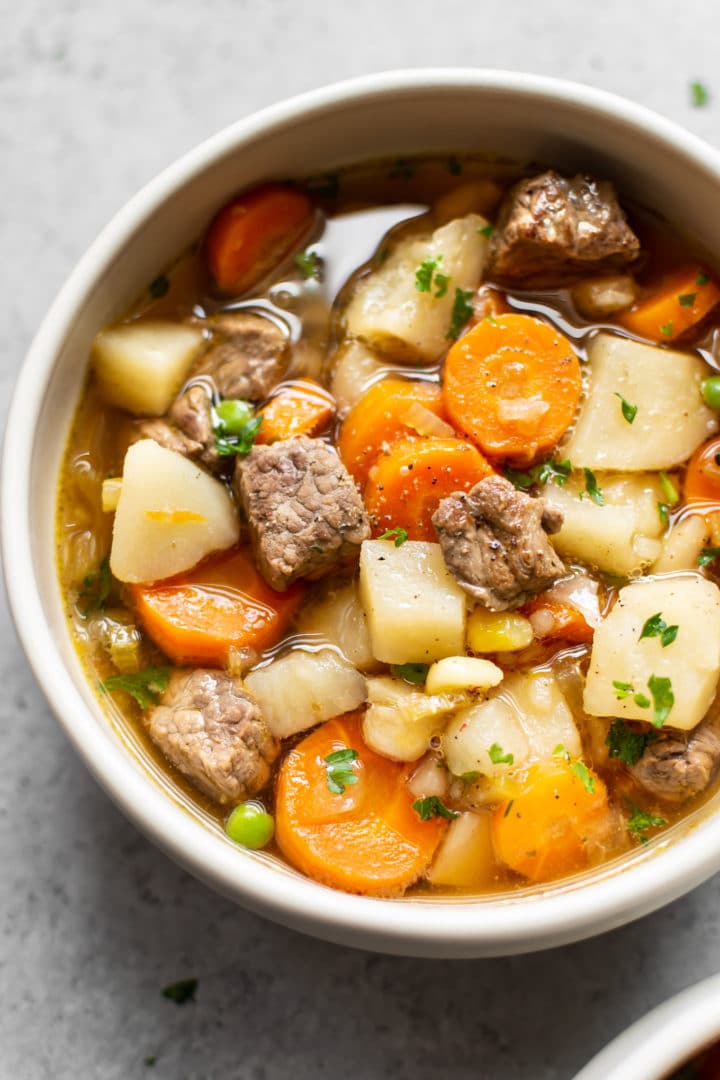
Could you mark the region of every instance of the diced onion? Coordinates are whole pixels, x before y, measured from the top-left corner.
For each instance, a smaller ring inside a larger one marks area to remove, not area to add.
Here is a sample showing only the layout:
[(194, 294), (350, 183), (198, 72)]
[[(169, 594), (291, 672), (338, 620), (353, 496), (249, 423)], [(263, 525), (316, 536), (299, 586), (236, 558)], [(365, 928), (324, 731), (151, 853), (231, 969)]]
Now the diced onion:
[(405, 424), (423, 437), (437, 437), (441, 438), (454, 437), (456, 433), (453, 428), (434, 413), (418, 402), (414, 402), (405, 413), (404, 420)]

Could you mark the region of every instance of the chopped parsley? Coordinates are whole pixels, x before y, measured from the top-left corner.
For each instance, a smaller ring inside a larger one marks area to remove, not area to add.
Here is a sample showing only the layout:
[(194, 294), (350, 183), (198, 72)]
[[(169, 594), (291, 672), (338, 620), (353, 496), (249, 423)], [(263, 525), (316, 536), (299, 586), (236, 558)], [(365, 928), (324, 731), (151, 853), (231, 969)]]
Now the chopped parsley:
[(709, 277), (707, 273), (703, 271), (700, 271), (695, 279), (695, 283), (700, 286), (706, 285), (709, 281)]
[(551, 481), (562, 487), (572, 473), (573, 467), (570, 460), (566, 459), (558, 462), (549, 460), (541, 463), (524, 472), (517, 471), (507, 467), (504, 471), (505, 477), (517, 488), (521, 490), (527, 490), (535, 483), (544, 485)]
[(344, 748), (332, 752), (324, 758), (327, 776), (326, 780), (328, 789), (331, 793), (340, 795), (344, 794), (346, 787), (354, 785), (358, 782), (359, 777), (352, 764), (358, 759), (358, 752), (351, 748)]
[(679, 499), (679, 494), (672, 480), (666, 471), (661, 471), (659, 475), (659, 480), (663, 494), (668, 505), (671, 506), (677, 503)]
[(670, 508), (668, 504), (658, 501), (657, 506), (659, 518), (663, 525), (667, 525), (669, 520), (668, 513)]
[(509, 814), (511, 810), (514, 803), (514, 799), (510, 799), (508, 803), (504, 812), (503, 817), (506, 818)]
[(672, 337), (673, 333), (673, 321), (669, 320), (666, 324), (661, 324), (659, 328), (661, 333), (665, 337)]
[(473, 314), (473, 308), (470, 302), (473, 295), (472, 290), (466, 290), (456, 287), (454, 301), (451, 316), (450, 324), (446, 337), (455, 341), (459, 336), (461, 331), (467, 322)]
[(430, 796), (416, 800), (413, 804), (413, 808), (419, 815), (422, 821), (427, 821), (435, 817), (439, 817), (451, 820), (459, 816), (458, 812), (449, 809), (438, 796)]
[(415, 174), (415, 165), (406, 159), (397, 159), (393, 164), (388, 175), (394, 179), (411, 179)]
[(658, 728), (662, 726), (671, 712), (675, 702), (671, 681), (669, 677), (653, 675), (648, 679), (648, 687), (652, 696), (653, 704), (653, 714), (652, 723), (654, 727)]
[(634, 688), (632, 684), (625, 682), (614, 680), (612, 684), (616, 691), (616, 700), (623, 700), (630, 696), (634, 693)]
[(415, 273), (415, 288), (421, 292), (431, 292), (434, 287), (434, 298), (440, 298), (446, 295), (450, 279), (448, 275), (440, 272), (438, 268), (443, 256), (440, 254), (434, 257), (429, 257), (422, 262)]
[(586, 483), (585, 487), (585, 491), (589, 497), (597, 506), (604, 506), (604, 496), (598, 484), (597, 479), (593, 471), (587, 467), (583, 469)]
[(447, 167), (450, 173), (455, 176), (460, 175), (464, 167), (457, 157), (452, 157), (448, 159)]
[(684, 308), (691, 308), (695, 301), (697, 294), (693, 292), (694, 293), (680, 294), (678, 297), (678, 301), (680, 306)]
[(488, 750), (488, 754), (492, 763), (495, 764), (505, 764), (512, 765), (514, 761), (514, 755), (511, 753), (505, 753), (501, 745), (497, 743), (493, 743)]
[(424, 683), (427, 675), (429, 665), (421, 663), (408, 663), (400, 665), (391, 665), (391, 673), (397, 677), (412, 685), (420, 685)]
[(693, 107), (699, 108), (707, 105), (710, 97), (707, 87), (701, 81), (692, 81), (689, 85), (691, 103)]
[(162, 996), (172, 1001), (178, 1005), (183, 1005), (189, 1002), (194, 1002), (198, 983), (197, 978), (191, 978), (176, 982), (167, 986), (162, 989)]
[(215, 448), (219, 456), (228, 456), (235, 455), (239, 457), (246, 457), (252, 448), (262, 424), (262, 416), (258, 415), (246, 422), (239, 430), (237, 434), (231, 435), (225, 435), (219, 426), (215, 427)]
[(577, 759), (572, 764), (572, 769), (582, 782), (585, 789), (589, 794), (593, 794), (595, 790), (596, 778), (581, 760)]
[(630, 424), (632, 424), (638, 411), (638, 406), (630, 404), (619, 392), (615, 392), (615, 396), (619, 397), (621, 404), (621, 409), (623, 417)]
[(659, 828), (667, 824), (667, 820), (661, 817), (656, 816), (644, 810), (639, 807), (629, 799), (625, 799), (631, 814), (627, 821), (627, 828), (633, 838), (637, 841), (644, 844), (648, 843), (647, 830), (654, 828)]
[(139, 672), (114, 675), (107, 678), (99, 683), (99, 689), (104, 693), (122, 690), (132, 696), (141, 709), (145, 710), (158, 703), (160, 694), (167, 688), (171, 667), (151, 667)]
[(720, 554), (720, 547), (707, 547), (701, 549), (700, 555), (698, 556), (697, 563), (699, 567), (705, 567), (711, 564)]
[(149, 287), (150, 294), (153, 299), (160, 299), (166, 295), (170, 287), (170, 282), (168, 278), (165, 274), (161, 274), (152, 281)]
[(461, 782), (466, 785), (470, 785), (479, 779), (480, 775), (479, 771), (475, 770), (464, 772), (460, 777)]
[(641, 693), (635, 693), (633, 696), (633, 700), (636, 705), (641, 708), (645, 709), (650, 707), (650, 702), (649, 698), (645, 695)]
[(399, 547), (407, 541), (409, 537), (407, 530), (402, 527), (394, 527), (385, 531), (379, 538), (381, 540), (392, 540), (395, 546)]
[(569, 752), (563, 744), (558, 744), (553, 751), (553, 756), (558, 756), (563, 758), (567, 761), (570, 761), (570, 756)]
[(317, 253), (310, 250), (306, 250), (295, 255), (294, 262), (306, 280), (319, 278), (319, 263)]
[(89, 573), (83, 578), (82, 587), (78, 597), (81, 614), (86, 618), (92, 611), (98, 611), (104, 608), (112, 587), (112, 576), (109, 563), (109, 559), (106, 555), (99, 564), (97, 571)]
[(659, 612), (647, 619), (643, 626), (638, 640), (645, 638), (661, 637), (661, 646), (665, 648), (674, 642), (677, 636), (679, 629), (678, 625), (669, 626), (664, 620), (661, 613)]
[(494, 225), (489, 224), (479, 229), (478, 228), (478, 233), (484, 237), (489, 238), (493, 234), (494, 230)]
[(612, 721), (605, 743), (608, 748), (609, 758), (616, 758), (628, 766), (634, 766), (643, 755), (649, 743), (658, 737), (655, 731), (637, 732), (629, 727), (624, 720), (617, 718)]

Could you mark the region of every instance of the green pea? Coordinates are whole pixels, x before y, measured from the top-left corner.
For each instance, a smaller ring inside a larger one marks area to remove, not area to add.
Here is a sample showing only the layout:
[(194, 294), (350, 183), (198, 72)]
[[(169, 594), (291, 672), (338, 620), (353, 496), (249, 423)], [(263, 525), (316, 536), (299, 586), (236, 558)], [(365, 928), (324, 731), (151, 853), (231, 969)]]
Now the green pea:
[(714, 376), (706, 379), (701, 383), (701, 390), (702, 396), (706, 404), (711, 408), (720, 412), (720, 376)]
[(274, 831), (274, 819), (259, 802), (249, 801), (235, 807), (227, 819), (225, 826), (226, 833), (235, 842), (250, 849), (259, 849), (265, 847), (273, 837)]
[(243, 400), (233, 399), (226, 399), (218, 404), (215, 411), (224, 433), (228, 435), (240, 435), (244, 427), (253, 416), (253, 408), (251, 404)]

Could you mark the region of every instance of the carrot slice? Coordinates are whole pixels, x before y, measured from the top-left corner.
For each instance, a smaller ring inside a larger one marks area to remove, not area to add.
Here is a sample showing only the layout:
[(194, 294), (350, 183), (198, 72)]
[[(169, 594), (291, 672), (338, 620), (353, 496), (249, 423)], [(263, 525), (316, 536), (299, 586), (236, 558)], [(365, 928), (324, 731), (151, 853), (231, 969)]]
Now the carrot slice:
[[(305, 738), (286, 756), (279, 773), (276, 792), (276, 837), (280, 850), (292, 865), (316, 881), (348, 892), (372, 895), (398, 895), (413, 883), (428, 867), (448, 822), (436, 817), (423, 822), (412, 806), (414, 798), (405, 784), (415, 765), (395, 762), (374, 753), (362, 741), (360, 716), (349, 715), (328, 721)], [(327, 755), (346, 748), (357, 751), (358, 758), (350, 765), (358, 781), (337, 795), (328, 788)]]
[(688, 503), (720, 503), (720, 437), (715, 437), (697, 449), (688, 463), (683, 488), (684, 500)]
[(522, 612), (527, 616), (535, 614), (546, 614), (552, 621), (550, 629), (540, 635), (542, 640), (560, 640), (578, 644), (589, 642), (593, 640), (594, 630), (587, 622), (583, 615), (577, 608), (561, 600), (541, 594), (530, 601), (523, 607)]
[(312, 202), (305, 194), (291, 187), (279, 184), (266, 184), (239, 195), (223, 207), (212, 221), (206, 237), (206, 256), (208, 267), (218, 289), (223, 292), (237, 294), (244, 293), (291, 253), (311, 226), (314, 211)]
[(663, 277), (654, 287), (651, 293), (627, 311), (618, 316), (618, 323), (633, 333), (656, 343), (669, 343), (675, 341), (704, 319), (720, 300), (720, 286), (700, 264), (692, 264), (677, 269)]
[(477, 324), (450, 349), (445, 362), (443, 389), (443, 399), (451, 421), (461, 432), (474, 441), (491, 460), (509, 460), (525, 466), (554, 448), (574, 419), (582, 390), (580, 364), (568, 340), (547, 324), (527, 315), (505, 314)]
[(352, 409), (343, 423), (338, 440), (338, 451), (343, 462), (360, 486), (364, 486), (370, 469), (386, 444), (390, 444), (399, 439), (415, 436), (417, 431), (407, 422), (407, 414), (413, 405), (419, 404), (440, 418), (446, 420), (440, 387), (424, 381), (386, 378), (369, 388)]
[(148, 635), (169, 658), (178, 664), (193, 663), (222, 667), (226, 664), (230, 647), (250, 647), (260, 652), (280, 640), (302, 599), (302, 586), (293, 586), (284, 593), (278, 593), (266, 584), (256, 569), (248, 548), (238, 548), (205, 562), (188, 573), (154, 585), (131, 586), (139, 618)]
[(569, 874), (586, 866), (588, 862), (589, 841), (607, 827), (609, 809), (606, 788), (602, 780), (591, 770), (585, 767), (585, 782), (574, 766), (580, 764), (554, 760), (537, 763), (515, 777), (518, 787), (513, 797), (500, 804), (493, 814), (493, 840), (497, 856), (513, 870), (533, 881), (546, 881)]
[(492, 467), (472, 444), (464, 440), (432, 438), (399, 440), (377, 459), (370, 471), (364, 499), (376, 537), (390, 529), (400, 527), (406, 530), (410, 539), (435, 542), (437, 538), (431, 519), (441, 500), (454, 492), (470, 490), (477, 482), (492, 474)]
[(255, 441), (259, 443), (268, 443), (301, 435), (314, 436), (329, 424), (335, 412), (335, 403), (332, 395), (318, 383), (310, 379), (299, 379), (283, 385), (261, 410), (262, 425)]

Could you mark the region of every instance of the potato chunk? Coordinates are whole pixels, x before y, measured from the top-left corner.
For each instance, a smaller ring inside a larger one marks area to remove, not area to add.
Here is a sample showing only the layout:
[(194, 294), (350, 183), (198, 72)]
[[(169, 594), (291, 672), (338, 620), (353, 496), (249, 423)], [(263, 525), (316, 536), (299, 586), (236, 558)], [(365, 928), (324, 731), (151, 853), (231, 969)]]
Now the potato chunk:
[(114, 523), (110, 562), (111, 571), (118, 580), (130, 583), (144, 583), (158, 581), (190, 569), (211, 552), (227, 549), (239, 541), (239, 526), (237, 512), (224, 485), (181, 455), (162, 447), (153, 440), (146, 438), (129, 447), (125, 458), (122, 483)]
[[(561, 451), (561, 456), (570, 458), (574, 466), (594, 469), (632, 471), (669, 469), (682, 463), (718, 428), (718, 415), (706, 407), (700, 395), (700, 384), (710, 371), (699, 358), (690, 354), (635, 342), (614, 334), (598, 333), (588, 347), (589, 387), (575, 427)], [(619, 394), (638, 410), (631, 424), (625, 419)]]
[(294, 649), (265, 667), (249, 672), (244, 681), (245, 688), (257, 700), (270, 732), (277, 738), (282, 739), (306, 730), (331, 718), (355, 709), (365, 701), (366, 695), (365, 679), (351, 664), (329, 649), (314, 653)]
[[(479, 214), (469, 214), (449, 222), (423, 238), (411, 237), (401, 240), (382, 265), (360, 280), (345, 312), (348, 335), (362, 340), (395, 361), (411, 363), (429, 363), (439, 358), (446, 349), (456, 288), (474, 291), (480, 283), (489, 240), (479, 231), (488, 224)], [(436, 273), (446, 274), (444, 288), (433, 283), (428, 291), (420, 291), (416, 286), (416, 270), (428, 260), (435, 260)]]
[(357, 586), (353, 583), (328, 588), (323, 597), (310, 606), (303, 608), (297, 620), (296, 627), (299, 633), (317, 635), (338, 648), (350, 663), (360, 670), (370, 670), (378, 666), (373, 656), (366, 616), (360, 603)]
[(596, 477), (604, 499), (604, 506), (597, 505), (584, 493), (585, 481), (573, 476), (563, 488), (549, 483), (543, 493), (548, 503), (562, 511), (564, 518), (560, 531), (551, 537), (551, 542), (560, 554), (570, 559), (576, 559), (606, 572), (623, 577), (639, 573), (659, 556), (662, 545), (659, 537), (664, 528), (658, 512), (658, 503), (663, 498), (656, 477), (646, 474), (628, 476), (598, 473)]
[(491, 831), (491, 815), (485, 811), (478, 813), (464, 812), (450, 824), (428, 873), (428, 880), (434, 885), (471, 889), (480, 889), (491, 884), (499, 869), (494, 853)]
[(199, 328), (183, 324), (158, 321), (142, 321), (104, 329), (96, 335), (92, 349), (92, 364), (101, 394), (108, 403), (140, 416), (161, 416), (166, 412), (187, 377), (191, 365), (205, 344), (205, 337)]
[(397, 548), (392, 541), (373, 540), (362, 543), (360, 562), (360, 599), (368, 621), (373, 654), (380, 661), (392, 664), (415, 662), (429, 663), (449, 656), (465, 654), (466, 597), (445, 565), (439, 544), (408, 540)]
[(377, 753), (395, 760), (414, 761), (422, 757), (429, 748), (430, 739), (443, 731), (450, 713), (468, 701), (467, 695), (450, 693), (430, 695), (415, 689), (399, 679), (385, 676), (367, 679), (367, 693), (369, 705), (363, 720), (363, 737), (368, 746)]
[[(591, 715), (624, 718), (649, 722), (653, 720), (652, 688), (648, 685), (652, 676), (670, 680), (674, 702), (665, 723), (668, 727), (690, 730), (701, 721), (711, 704), (716, 691), (720, 669), (720, 591), (715, 584), (694, 573), (680, 574), (634, 583), (620, 590), (616, 604), (595, 633), (584, 695), (584, 709)], [(678, 626), (676, 639), (663, 647), (661, 636), (640, 637), (647, 620), (659, 614), (667, 626)], [(638, 705), (635, 694), (643, 695)]]

